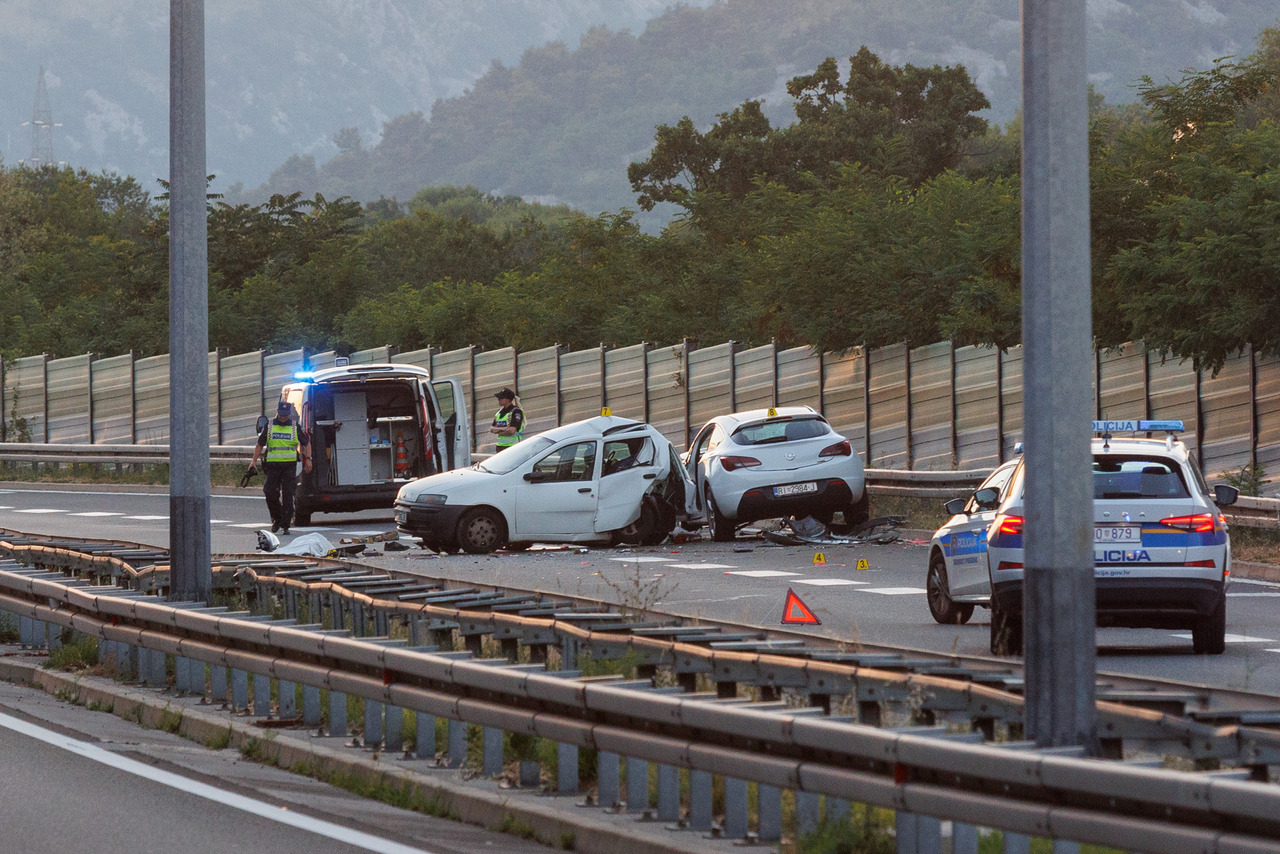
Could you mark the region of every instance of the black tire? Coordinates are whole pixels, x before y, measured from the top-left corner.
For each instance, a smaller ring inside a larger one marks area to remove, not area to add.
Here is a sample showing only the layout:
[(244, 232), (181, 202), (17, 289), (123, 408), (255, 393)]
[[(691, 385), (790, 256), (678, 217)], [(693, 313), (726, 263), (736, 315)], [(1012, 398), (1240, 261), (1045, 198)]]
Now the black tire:
[(1199, 619), (1192, 628), (1193, 651), (1197, 654), (1219, 655), (1225, 653), (1225, 636), (1226, 632), (1225, 609), (1225, 596), (1219, 600), (1213, 611), (1209, 616)]
[(720, 512), (709, 489), (706, 495), (707, 517), (708, 525), (710, 529), (711, 537), (714, 542), (732, 542), (735, 538), (737, 527)]
[(856, 526), (867, 521), (870, 517), (870, 502), (869, 493), (864, 485), (863, 494), (859, 500), (851, 504), (844, 512), (845, 525), (851, 530)]
[(641, 501), (640, 514), (634, 522), (617, 531), (613, 538), (615, 543), (635, 545), (658, 545), (665, 537), (665, 533), (662, 529), (660, 512), (655, 500), (650, 496), (645, 496)]
[(929, 563), (926, 584), (926, 597), (931, 615), (937, 623), (945, 625), (967, 624), (973, 613), (974, 605), (956, 604), (949, 595), (949, 581), (943, 556), (935, 552)]
[(491, 508), (483, 507), (475, 507), (464, 513), (458, 522), (456, 538), (458, 543), (464, 551), (473, 554), (483, 554), (490, 553), (506, 544), (506, 527), (501, 515)]
[(310, 526), (312, 521), (312, 513), (295, 507), (294, 518), (294, 526)]
[(991, 624), (990, 647), (992, 654), (999, 656), (1017, 656), (1023, 653), (1023, 622), (1020, 614), (1016, 615), (1001, 607), (993, 596), (991, 604)]

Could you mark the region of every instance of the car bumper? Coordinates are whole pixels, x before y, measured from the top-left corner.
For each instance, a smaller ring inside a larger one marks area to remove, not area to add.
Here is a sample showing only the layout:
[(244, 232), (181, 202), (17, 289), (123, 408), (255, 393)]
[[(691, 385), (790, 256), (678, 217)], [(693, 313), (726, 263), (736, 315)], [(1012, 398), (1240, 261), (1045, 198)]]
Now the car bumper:
[(420, 505), (406, 502), (396, 501), (394, 507), (397, 530), (402, 533), (421, 538), (425, 541), (439, 543), (451, 542), (462, 514), (469, 508), (462, 505)]
[[(1137, 578), (1119, 579), (1097, 578), (1096, 583), (1096, 622), (1099, 627), (1157, 628), (1190, 628), (1200, 618), (1208, 617), (1221, 601), (1225, 591), (1225, 584), (1221, 580), (1182, 578), (1173, 583), (1167, 578)], [(995, 583), (992, 596), (1000, 609), (1019, 615), (1023, 609), (1023, 588), (1022, 579)]]
[(756, 520), (798, 515), (807, 515), (843, 510), (855, 501), (853, 491), (845, 480), (836, 478), (819, 478), (800, 481), (796, 483), (817, 483), (817, 491), (793, 495), (777, 496), (776, 488), (790, 486), (790, 482), (751, 488), (742, 494), (732, 518), (740, 524)]

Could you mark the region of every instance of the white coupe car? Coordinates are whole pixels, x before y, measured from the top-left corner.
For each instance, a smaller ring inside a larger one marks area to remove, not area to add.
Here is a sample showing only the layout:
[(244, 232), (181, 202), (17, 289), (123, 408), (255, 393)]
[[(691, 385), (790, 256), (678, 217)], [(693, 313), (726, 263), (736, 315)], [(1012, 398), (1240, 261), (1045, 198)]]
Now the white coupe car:
[(536, 434), (474, 466), (418, 479), (402, 486), (394, 506), (398, 531), (421, 538), (426, 547), (441, 551), (464, 550), (471, 553), (487, 553), (499, 548), (520, 549), (534, 542), (600, 542), (658, 544), (677, 524), (698, 514), (693, 487), (671, 443), (654, 427), (632, 419), (601, 415)]

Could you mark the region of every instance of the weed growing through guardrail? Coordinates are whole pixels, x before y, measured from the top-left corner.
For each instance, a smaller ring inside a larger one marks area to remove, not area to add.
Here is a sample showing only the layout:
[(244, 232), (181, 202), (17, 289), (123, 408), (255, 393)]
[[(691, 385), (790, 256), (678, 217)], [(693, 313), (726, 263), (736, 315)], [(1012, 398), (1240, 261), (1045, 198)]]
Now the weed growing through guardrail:
[(642, 563), (638, 561), (626, 569), (618, 580), (609, 577), (602, 571), (599, 575), (601, 582), (612, 591), (616, 599), (615, 603), (623, 617), (633, 617), (651, 610), (665, 598), (670, 596), (678, 589), (679, 583), (663, 574), (645, 577)]
[(208, 749), (216, 751), (220, 751), (226, 749), (230, 744), (233, 731), (232, 727), (228, 726), (225, 730), (220, 730), (215, 734), (208, 737), (204, 742), (204, 746)]
[(48, 669), (68, 671), (84, 671), (96, 668), (98, 664), (98, 644), (96, 638), (86, 636), (82, 636), (69, 643), (64, 643), (59, 647), (51, 652), (45, 666)]
[(17, 617), (9, 614), (0, 614), (0, 644), (15, 644), (20, 642), (19, 622)]
[(823, 822), (816, 831), (800, 836), (799, 841), (780, 847), (784, 854), (876, 854), (893, 854), (896, 850), (896, 838), (890, 831), (892, 813), (886, 810), (878, 810), (866, 805), (855, 805), (852, 810), (850, 820), (842, 822), (829, 820)]
[(183, 719), (183, 714), (181, 710), (174, 711), (166, 707), (161, 713), (159, 724), (159, 729), (172, 734), (177, 734), (180, 730)]
[(1266, 484), (1266, 471), (1263, 465), (1256, 463), (1250, 463), (1245, 465), (1237, 472), (1223, 474), (1223, 480), (1228, 484), (1238, 489), (1241, 495), (1256, 497), (1261, 495), (1263, 488)]

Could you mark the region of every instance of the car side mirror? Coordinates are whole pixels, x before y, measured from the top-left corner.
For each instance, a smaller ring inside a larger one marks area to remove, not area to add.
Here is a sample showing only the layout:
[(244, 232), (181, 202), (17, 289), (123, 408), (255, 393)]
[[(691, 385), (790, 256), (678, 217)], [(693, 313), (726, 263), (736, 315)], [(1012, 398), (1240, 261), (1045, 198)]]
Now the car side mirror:
[(977, 490), (973, 495), (973, 499), (979, 508), (985, 510), (994, 509), (998, 503), (999, 499), (999, 492), (995, 489), (987, 487)]
[(266, 428), (270, 420), (267, 415), (261, 415), (257, 417), (256, 426), (256, 433), (259, 434)]
[(534, 483), (547, 482), (551, 477), (550, 473), (543, 471), (530, 471), (523, 476), (523, 479), (529, 482)]
[(963, 498), (956, 498), (945, 502), (943, 506), (948, 514), (954, 516), (962, 513), (968, 501)]
[(1224, 484), (1221, 484), (1213, 486), (1215, 503), (1220, 507), (1229, 506), (1236, 503), (1240, 494), (1237, 488)]

